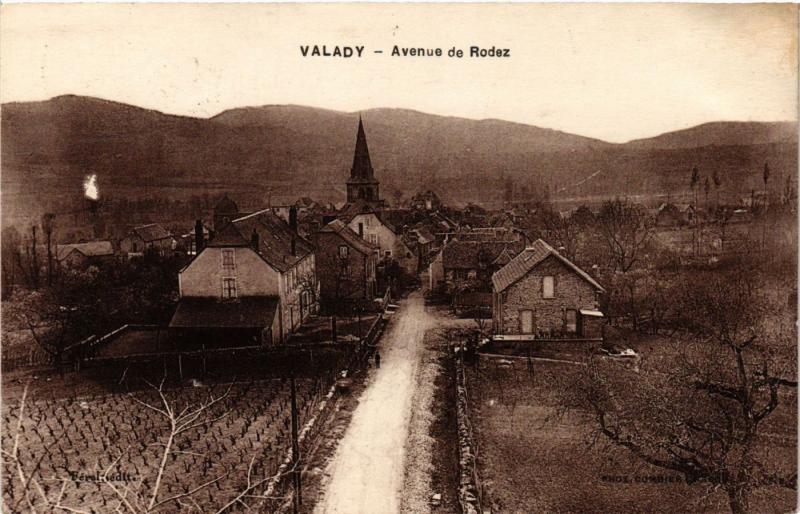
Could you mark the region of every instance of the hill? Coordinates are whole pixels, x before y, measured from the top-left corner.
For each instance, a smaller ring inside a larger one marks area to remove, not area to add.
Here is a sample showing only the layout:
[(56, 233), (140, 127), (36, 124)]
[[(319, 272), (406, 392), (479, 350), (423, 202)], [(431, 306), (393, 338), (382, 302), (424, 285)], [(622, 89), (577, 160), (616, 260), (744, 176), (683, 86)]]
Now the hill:
[(647, 139), (637, 139), (626, 144), (628, 148), (647, 149), (671, 149), (692, 148), (712, 145), (719, 146), (742, 145), (755, 145), (787, 142), (791, 143), (797, 141), (797, 124), (792, 122), (713, 122), (686, 129), (671, 132)]
[[(81, 202), (83, 177), (96, 172), (102, 195), (127, 198), (148, 197), (184, 198), (193, 195), (227, 191), (247, 197), (251, 203), (265, 203), (266, 197), (293, 198), (306, 195), (323, 201), (344, 201), (344, 182), (349, 173), (358, 114), (297, 106), (268, 106), (231, 109), (209, 119), (176, 116), (91, 97), (63, 96), (40, 102), (10, 103), (2, 105), (2, 190), (4, 214), (51, 209), (54, 203)], [(404, 109), (375, 109), (362, 112), (373, 161), (385, 197), (398, 189), (408, 196), (421, 189), (434, 189), (449, 203), (479, 202), (489, 204), (500, 201), (507, 186), (513, 187), (517, 199), (549, 193), (554, 197), (586, 201), (617, 195), (686, 193), (689, 171), (696, 164), (707, 177), (716, 170), (723, 178), (723, 190), (732, 196), (760, 187), (760, 169), (767, 160), (777, 175), (797, 172), (796, 123), (713, 123), (624, 144), (615, 144), (554, 130), (498, 120), (476, 120), (432, 115)]]

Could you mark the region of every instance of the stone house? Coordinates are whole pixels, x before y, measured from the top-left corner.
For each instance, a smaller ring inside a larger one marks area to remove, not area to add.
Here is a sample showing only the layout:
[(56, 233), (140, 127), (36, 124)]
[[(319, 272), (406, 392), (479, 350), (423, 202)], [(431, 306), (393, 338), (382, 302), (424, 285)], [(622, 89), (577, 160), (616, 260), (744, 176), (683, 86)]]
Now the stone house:
[(122, 254), (130, 257), (141, 256), (147, 251), (154, 250), (160, 255), (165, 255), (175, 250), (177, 246), (177, 242), (171, 233), (156, 223), (134, 227), (120, 242), (120, 250)]
[(245, 239), (230, 222), (208, 244), (187, 267), (181, 270), (178, 277), (180, 300), (169, 327), (196, 340), (200, 338), (223, 341), (229, 345), (260, 344), (275, 344), (282, 341), (284, 333), (280, 311), (280, 274), (267, 263), (258, 253), (255, 245)]
[(401, 234), (398, 234), (393, 226), (383, 221), (378, 212), (371, 211), (357, 213), (348, 221), (347, 226), (367, 242), (378, 248), (380, 259), (390, 257), (396, 261), (405, 272), (411, 275), (416, 275), (419, 261), (416, 253), (404, 241)]
[(361, 238), (340, 220), (336, 219), (311, 235), (311, 239), (316, 248), (316, 265), (320, 288), (320, 303), (335, 308), (336, 304), (344, 302), (372, 301), (376, 293), (377, 248)]
[(284, 222), (267, 209), (234, 220), (215, 233), (213, 238), (194, 260), (179, 273), (180, 302), (170, 324), (171, 328), (219, 333), (224, 337), (233, 337), (238, 334), (265, 344), (284, 342), (308, 316), (317, 311), (318, 288), (313, 245), (301, 238)]
[(558, 338), (601, 340), (603, 331), (603, 315), (598, 309), (598, 296), (604, 292), (603, 287), (588, 274), (563, 256), (543, 240), (538, 239), (492, 275), (493, 331), (498, 338), (513, 339)]
[[(523, 249), (522, 244), (514, 241), (472, 241), (452, 240), (444, 246), (441, 252), (441, 275), (436, 271), (431, 275), (441, 276), (446, 290), (451, 293), (457, 290), (468, 289), (476, 291), (491, 291), (491, 278), (493, 273), (505, 265)], [(437, 257), (434, 261), (438, 268)]]

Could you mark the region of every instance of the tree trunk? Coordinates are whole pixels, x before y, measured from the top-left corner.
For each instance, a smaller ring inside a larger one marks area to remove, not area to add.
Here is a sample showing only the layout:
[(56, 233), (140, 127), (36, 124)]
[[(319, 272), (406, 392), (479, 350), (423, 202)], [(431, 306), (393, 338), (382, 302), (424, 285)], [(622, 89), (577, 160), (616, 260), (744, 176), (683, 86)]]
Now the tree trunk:
[(39, 285), (39, 267), (37, 249), (37, 228), (34, 224), (31, 228), (32, 235), (31, 250), (31, 262), (30, 262), (32, 282), (32, 289), (38, 289)]
[(746, 485), (741, 483), (734, 483), (726, 489), (729, 499), (729, 504), (732, 514), (747, 514), (749, 511), (749, 496)]

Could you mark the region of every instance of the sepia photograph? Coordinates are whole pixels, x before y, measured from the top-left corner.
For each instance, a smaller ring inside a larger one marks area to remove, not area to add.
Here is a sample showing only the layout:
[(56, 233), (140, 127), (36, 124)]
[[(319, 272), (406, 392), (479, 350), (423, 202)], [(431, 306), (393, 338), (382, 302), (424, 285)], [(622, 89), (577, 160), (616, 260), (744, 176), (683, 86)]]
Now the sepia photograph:
[(793, 4), (493, 3), (84, 4), (7, 4), (0, 6), (0, 512), (98, 514), (245, 513), (306, 514), (695, 513), (766, 514), (798, 511), (798, 6)]

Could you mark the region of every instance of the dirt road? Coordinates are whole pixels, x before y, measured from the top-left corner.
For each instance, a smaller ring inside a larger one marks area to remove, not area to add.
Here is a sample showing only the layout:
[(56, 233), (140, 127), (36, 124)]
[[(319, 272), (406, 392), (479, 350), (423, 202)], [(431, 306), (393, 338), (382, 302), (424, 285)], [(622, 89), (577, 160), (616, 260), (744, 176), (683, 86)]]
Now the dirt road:
[(415, 374), (419, 363), (424, 334), (432, 319), (425, 311), (424, 300), (420, 292), (415, 292), (403, 304), (381, 342), (381, 368), (372, 370), (373, 374), (334, 458), (327, 470), (330, 477), (326, 489), (315, 510), (316, 514), (328, 513), (355, 514), (361, 513), (390, 514), (398, 512), (404, 475), (405, 447), (412, 407), (411, 400), (416, 385)]

